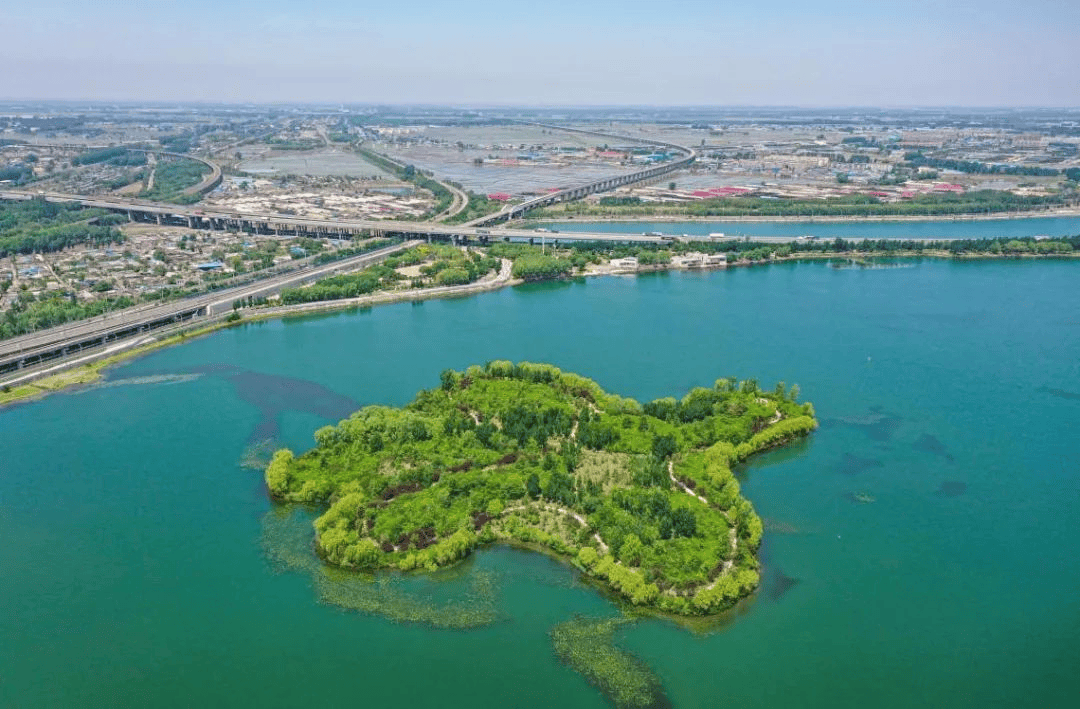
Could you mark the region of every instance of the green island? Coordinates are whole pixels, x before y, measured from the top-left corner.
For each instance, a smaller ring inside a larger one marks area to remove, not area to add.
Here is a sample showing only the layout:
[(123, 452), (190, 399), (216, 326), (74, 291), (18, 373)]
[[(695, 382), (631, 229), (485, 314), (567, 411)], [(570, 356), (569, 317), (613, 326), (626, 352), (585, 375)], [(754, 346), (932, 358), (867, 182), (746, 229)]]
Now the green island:
[(570, 563), (632, 606), (679, 616), (706, 616), (725, 610), (757, 588), (762, 522), (741, 492), (731, 468), (756, 453), (808, 435), (817, 425), (811, 403), (797, 403), (798, 387), (762, 391), (754, 380), (719, 379), (711, 388), (694, 388), (680, 400), (671, 396), (646, 403), (604, 392), (596, 382), (546, 364), (495, 361), (460, 372), (444, 370), (439, 388), (423, 391), (406, 407), (369, 406), (315, 433), (316, 447), (298, 457), (285, 448), (276, 452), (264, 473), (270, 494), (279, 501), (329, 504), (315, 523), (317, 553), (329, 564), (356, 570), (432, 571), (457, 564), (481, 544), (506, 542), (549, 553)]

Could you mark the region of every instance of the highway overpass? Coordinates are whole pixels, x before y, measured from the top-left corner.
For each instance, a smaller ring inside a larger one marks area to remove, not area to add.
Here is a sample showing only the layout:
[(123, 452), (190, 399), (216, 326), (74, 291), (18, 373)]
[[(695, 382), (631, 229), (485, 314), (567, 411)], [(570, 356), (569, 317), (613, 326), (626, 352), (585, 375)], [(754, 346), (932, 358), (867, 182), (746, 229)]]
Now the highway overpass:
[(622, 186), (655, 179), (663, 175), (688, 167), (696, 160), (697, 154), (692, 148), (662, 141), (540, 123), (529, 123), (543, 128), (596, 136), (611, 139), (628, 140), (685, 153), (685, 157), (671, 162), (664, 163), (626, 174), (600, 180), (538, 196), (517, 204), (510, 205), (496, 213), (478, 218), (466, 223), (466, 226), (483, 226), (522, 217), (529, 211), (559, 202), (573, 201), (595, 193), (605, 192)]
[[(391, 237), (409, 240), (442, 241), (458, 244), (485, 244), (497, 241), (538, 241), (542, 239), (549, 243), (566, 243), (584, 241), (624, 243), (662, 243), (674, 241), (752, 241), (764, 243), (790, 243), (807, 239), (799, 236), (729, 236), (711, 239), (705, 235), (666, 234), (634, 232), (547, 231), (499, 226), (452, 225), (430, 222), (415, 222), (392, 220), (322, 220), (275, 214), (264, 215), (246, 214), (206, 208), (199, 205), (171, 205), (109, 196), (91, 197), (70, 194), (0, 190), (0, 199), (16, 200), (43, 199), (54, 202), (67, 203), (75, 202), (88, 207), (100, 208), (127, 215), (130, 220), (209, 230), (223, 230), (279, 237), (305, 236), (346, 239), (358, 236)], [(904, 238), (918, 242), (947, 241), (954, 237)], [(862, 241), (864, 237), (843, 237), (848, 242)]]
[[(257, 215), (211, 209), (197, 205), (173, 205), (109, 196), (85, 196), (50, 192), (0, 191), (0, 199), (17, 200), (42, 199), (53, 202), (74, 203), (124, 214), (132, 221), (210, 230), (223, 230), (281, 237), (303, 236), (348, 239), (358, 235), (446, 241), (454, 243), (486, 243), (497, 239), (514, 240), (540, 239), (537, 232), (525, 229), (489, 228), (466, 225), (448, 225), (431, 222), (415, 222), (392, 220), (322, 220), (275, 214)], [(623, 242), (628, 241), (659, 242), (661, 237), (636, 234), (597, 233), (563, 233), (558, 238), (563, 241), (595, 240)]]

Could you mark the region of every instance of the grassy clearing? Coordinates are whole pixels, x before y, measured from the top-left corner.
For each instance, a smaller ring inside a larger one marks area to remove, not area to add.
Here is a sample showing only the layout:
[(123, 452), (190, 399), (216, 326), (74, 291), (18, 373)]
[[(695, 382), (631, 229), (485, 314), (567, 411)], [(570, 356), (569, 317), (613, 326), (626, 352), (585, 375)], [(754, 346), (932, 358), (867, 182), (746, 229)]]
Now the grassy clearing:
[(581, 456), (577, 473), (584, 482), (599, 485), (604, 494), (609, 494), (615, 487), (629, 487), (633, 482), (633, 476), (630, 463), (631, 456), (624, 453), (585, 449), (581, 452)]

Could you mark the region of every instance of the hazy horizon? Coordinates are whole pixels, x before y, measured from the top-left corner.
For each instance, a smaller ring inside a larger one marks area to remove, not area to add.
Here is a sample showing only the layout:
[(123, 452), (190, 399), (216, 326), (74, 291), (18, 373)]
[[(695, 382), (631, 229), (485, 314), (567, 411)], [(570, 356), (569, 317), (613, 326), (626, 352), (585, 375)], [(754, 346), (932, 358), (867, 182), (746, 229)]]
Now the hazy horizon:
[(1080, 18), (1080, 5), (1066, 0), (1032, 0), (1019, 9), (1008, 0), (957, 0), (946, 7), (924, 0), (904, 4), (824, 0), (811, 7), (791, 0), (776, 0), (765, 13), (743, 5), (726, 7), (702, 0), (671, 0), (662, 6), (636, 0), (602, 0), (586, 4), (552, 0), (541, 8), (473, 0), (444, 5), (422, 0), (403, 6), (358, 7), (338, 0), (313, 0), (300, 10), (282, 0), (219, 2), (192, 0), (181, 7), (84, 6), (71, 0), (44, 0), (6, 11), (7, 39), (0, 52), (6, 70), (0, 82), (0, 100), (195, 103), (324, 103), (557, 108), (575, 106), (822, 108), (1068, 108), (1080, 105), (1080, 79), (1070, 71)]

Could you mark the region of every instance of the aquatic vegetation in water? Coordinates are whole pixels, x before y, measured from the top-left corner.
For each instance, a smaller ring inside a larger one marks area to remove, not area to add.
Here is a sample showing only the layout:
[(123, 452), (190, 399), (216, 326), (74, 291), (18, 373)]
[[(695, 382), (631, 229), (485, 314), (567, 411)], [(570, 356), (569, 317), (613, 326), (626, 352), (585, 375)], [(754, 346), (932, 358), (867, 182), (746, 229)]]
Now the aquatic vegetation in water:
[(1080, 393), (1073, 392), (1057, 388), (1042, 387), (1038, 391), (1042, 391), (1056, 397), (1068, 400), (1080, 400)]
[(967, 491), (967, 484), (961, 481), (946, 481), (942, 482), (937, 492), (938, 496), (949, 497), (954, 497), (962, 495)]
[(838, 471), (844, 474), (851, 475), (857, 474), (870, 469), (883, 467), (883, 463), (881, 460), (872, 458), (863, 458), (846, 452), (837, 467)]
[(581, 674), (608, 697), (618, 709), (641, 709), (669, 707), (670, 703), (665, 696), (659, 679), (646, 663), (614, 644), (614, 631), (631, 621), (621, 618), (600, 619), (576, 617), (551, 629), (550, 636), (554, 652), (560, 661)]
[(795, 535), (804, 533), (804, 530), (793, 524), (781, 521), (764, 518), (763, 523), (764, 531), (777, 534)]
[(928, 434), (923, 434), (919, 439), (912, 444), (912, 448), (915, 450), (939, 456), (950, 462), (954, 462), (954, 458), (947, 448), (939, 439), (932, 435)]
[(358, 407), (355, 401), (312, 381), (251, 371), (227, 364), (212, 364), (196, 368), (194, 373), (223, 377), (235, 386), (239, 398), (258, 409), (262, 417), (249, 438), (253, 442), (274, 438), (278, 433), (280, 413), (287, 410), (309, 413), (328, 419), (335, 420), (344, 418)]
[(799, 579), (788, 576), (779, 569), (775, 569), (772, 575), (769, 591), (769, 596), (773, 601), (778, 600), (788, 593), (794, 587), (800, 583)]
[(873, 259), (852, 258), (845, 260), (834, 260), (829, 263), (830, 267), (834, 269), (841, 270), (853, 269), (868, 270), (915, 268), (917, 263), (908, 261), (885, 261)]
[(382, 617), (397, 622), (421, 624), (443, 629), (468, 629), (489, 625), (503, 618), (498, 606), (498, 587), (495, 575), (489, 572), (469, 571), (455, 588), (429, 582), (425, 591), (418, 582), (393, 573), (370, 574), (342, 569), (325, 564), (313, 552), (312, 516), (302, 508), (294, 506), (289, 508), (277, 507), (267, 512), (262, 521), (262, 543), (266, 557), (279, 572), (297, 572), (309, 575), (318, 598), (323, 603), (345, 609)]
[(267, 439), (248, 446), (244, 451), (241, 457), (240, 466), (245, 469), (264, 470), (270, 462), (274, 452), (277, 447), (277, 442), (273, 439)]
[(111, 380), (104, 380), (96, 382), (73, 393), (79, 394), (98, 389), (111, 388), (125, 386), (140, 386), (175, 384), (189, 382), (199, 378), (200, 374), (160, 374)]
[(860, 430), (872, 440), (883, 442), (890, 440), (903, 421), (901, 417), (883, 411), (882, 407), (876, 406), (870, 409), (868, 414), (861, 416), (837, 417), (824, 420), (822, 424), (826, 426), (839, 425), (851, 427)]

